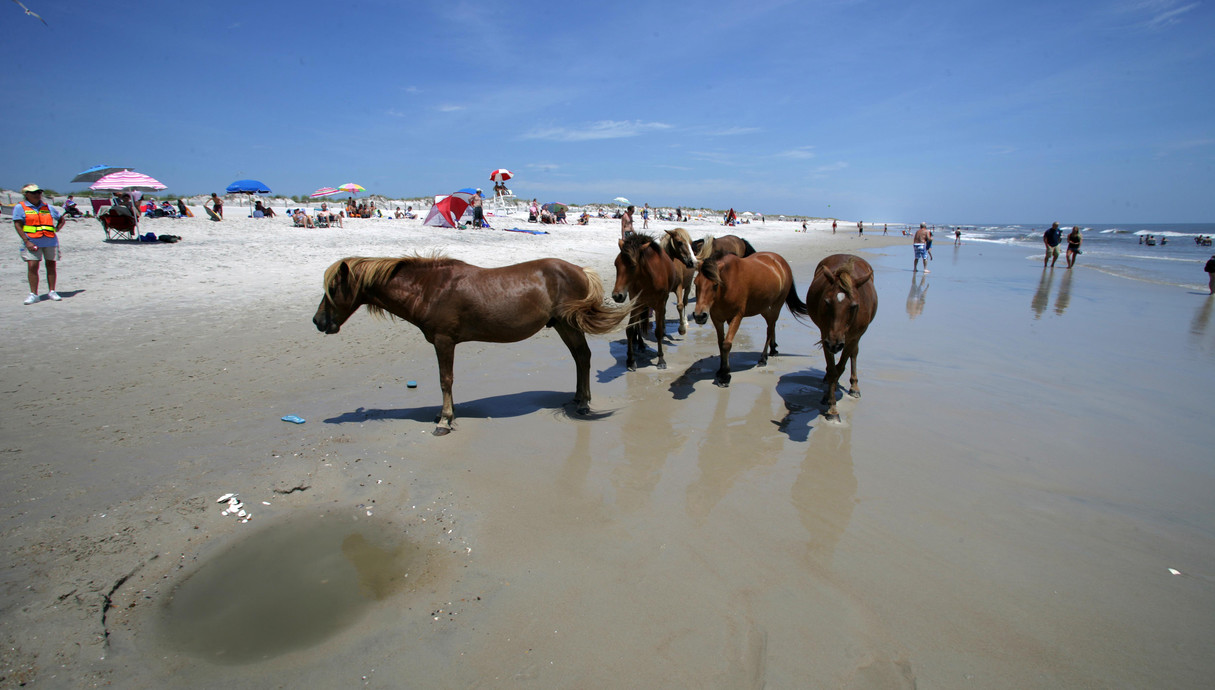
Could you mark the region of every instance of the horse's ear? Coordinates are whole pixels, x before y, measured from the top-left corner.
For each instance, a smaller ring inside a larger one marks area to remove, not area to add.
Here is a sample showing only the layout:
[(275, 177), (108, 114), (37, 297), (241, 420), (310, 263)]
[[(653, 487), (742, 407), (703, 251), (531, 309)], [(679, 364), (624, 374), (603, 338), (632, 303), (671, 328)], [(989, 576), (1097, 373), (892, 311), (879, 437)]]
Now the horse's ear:
[(625, 242), (624, 238), (620, 238), (618, 241), (618, 247), (623, 250)]
[(854, 287), (860, 287), (873, 277), (872, 271), (862, 277), (854, 281)]
[(824, 265), (820, 265), (818, 270), (825, 274), (828, 280), (832, 282), (836, 282), (836, 275), (828, 266)]

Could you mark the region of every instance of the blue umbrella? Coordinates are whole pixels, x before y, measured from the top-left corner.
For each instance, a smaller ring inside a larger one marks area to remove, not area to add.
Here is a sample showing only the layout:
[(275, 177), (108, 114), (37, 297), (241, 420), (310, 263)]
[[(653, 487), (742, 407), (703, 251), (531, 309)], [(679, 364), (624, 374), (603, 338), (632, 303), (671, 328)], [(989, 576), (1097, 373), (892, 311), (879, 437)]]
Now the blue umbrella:
[(103, 165), (96, 165), (77, 174), (71, 181), (72, 184), (81, 183), (92, 183), (96, 182), (110, 173), (124, 171), (130, 171), (132, 168)]
[(226, 188), (226, 192), (230, 194), (240, 193), (249, 194), (268, 194), (272, 192), (266, 185), (261, 182), (256, 180), (247, 179), (245, 180), (239, 180), (231, 184)]

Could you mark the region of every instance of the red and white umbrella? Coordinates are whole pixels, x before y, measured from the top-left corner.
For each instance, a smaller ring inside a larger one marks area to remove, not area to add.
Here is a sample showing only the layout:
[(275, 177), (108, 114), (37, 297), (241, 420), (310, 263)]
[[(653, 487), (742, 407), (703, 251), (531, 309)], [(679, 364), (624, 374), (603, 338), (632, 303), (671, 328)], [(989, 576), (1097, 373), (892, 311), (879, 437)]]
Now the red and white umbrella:
[(495, 169), (490, 176), (490, 180), (496, 182), (504, 182), (511, 179), (513, 177), (513, 173), (506, 169)]
[(338, 193), (340, 191), (338, 189), (330, 187), (323, 187), (310, 194), (311, 198), (318, 198), (327, 196)]
[(106, 175), (91, 185), (90, 189), (97, 190), (154, 191), (166, 189), (166, 185), (147, 175), (131, 171), (120, 171)]

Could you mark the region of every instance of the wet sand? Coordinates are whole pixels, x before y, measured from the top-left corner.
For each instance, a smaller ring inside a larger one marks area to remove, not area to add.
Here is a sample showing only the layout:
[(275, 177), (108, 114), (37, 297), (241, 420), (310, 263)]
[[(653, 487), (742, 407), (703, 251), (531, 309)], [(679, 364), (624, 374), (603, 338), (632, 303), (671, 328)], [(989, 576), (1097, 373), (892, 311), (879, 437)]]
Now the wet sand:
[[(734, 231), (788, 257), (803, 292), (820, 256), (847, 247), (870, 250), (882, 305), (860, 352), (861, 400), (842, 402), (840, 424), (819, 416), (823, 359), (811, 330), (784, 313), (777, 328), (781, 354), (756, 369), (763, 320), (748, 320), (735, 346), (730, 389), (711, 385), (718, 358), (711, 325), (671, 334), (666, 369), (623, 370), (623, 335), (592, 338), (592, 420), (568, 416), (574, 365), (555, 333), (512, 345), (468, 343), (456, 349), (456, 433), (438, 439), (430, 434), (440, 401), (433, 352), (412, 326), (355, 315), (337, 336), (321, 336), (311, 324), (325, 264), (350, 254), (388, 255), (450, 244), (450, 254), (489, 266), (529, 251), (595, 266), (610, 280), (614, 225), (539, 237), (484, 231), (476, 234), (364, 223), (343, 232), (250, 231), (199, 222), (174, 226), (182, 244), (146, 247), (85, 242), (64, 258), (59, 304), (0, 305), (5, 332), (4, 483), (4, 685), (24, 676), (46, 685), (300, 687), (629, 686), (762, 687), (1202, 687), (1215, 669), (1204, 643), (1212, 634), (1213, 516), (1209, 402), (1215, 350), (1208, 297), (1078, 270), (1046, 272), (1016, 249), (937, 243), (931, 275), (913, 275), (905, 240), (792, 232), (794, 224)], [(216, 497), (235, 490), (256, 515), (248, 525), (220, 515)], [(314, 608), (329, 585), (348, 607)], [(306, 612), (294, 625), (259, 625), (276, 610), (283, 619)], [(20, 288), (21, 268), (8, 265), (0, 276)], [(723, 228), (689, 225), (694, 238)], [(305, 417), (303, 426), (278, 421), (286, 413)]]

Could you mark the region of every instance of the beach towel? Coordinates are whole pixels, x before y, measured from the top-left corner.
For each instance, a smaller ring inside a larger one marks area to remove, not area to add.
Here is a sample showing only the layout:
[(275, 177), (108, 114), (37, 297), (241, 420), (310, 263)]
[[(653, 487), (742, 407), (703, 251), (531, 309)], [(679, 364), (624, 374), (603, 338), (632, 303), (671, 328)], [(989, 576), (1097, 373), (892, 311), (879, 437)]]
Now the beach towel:
[(531, 229), (513, 228), (508, 228), (504, 231), (523, 233), (537, 235), (545, 235), (550, 234), (546, 231), (538, 230)]

